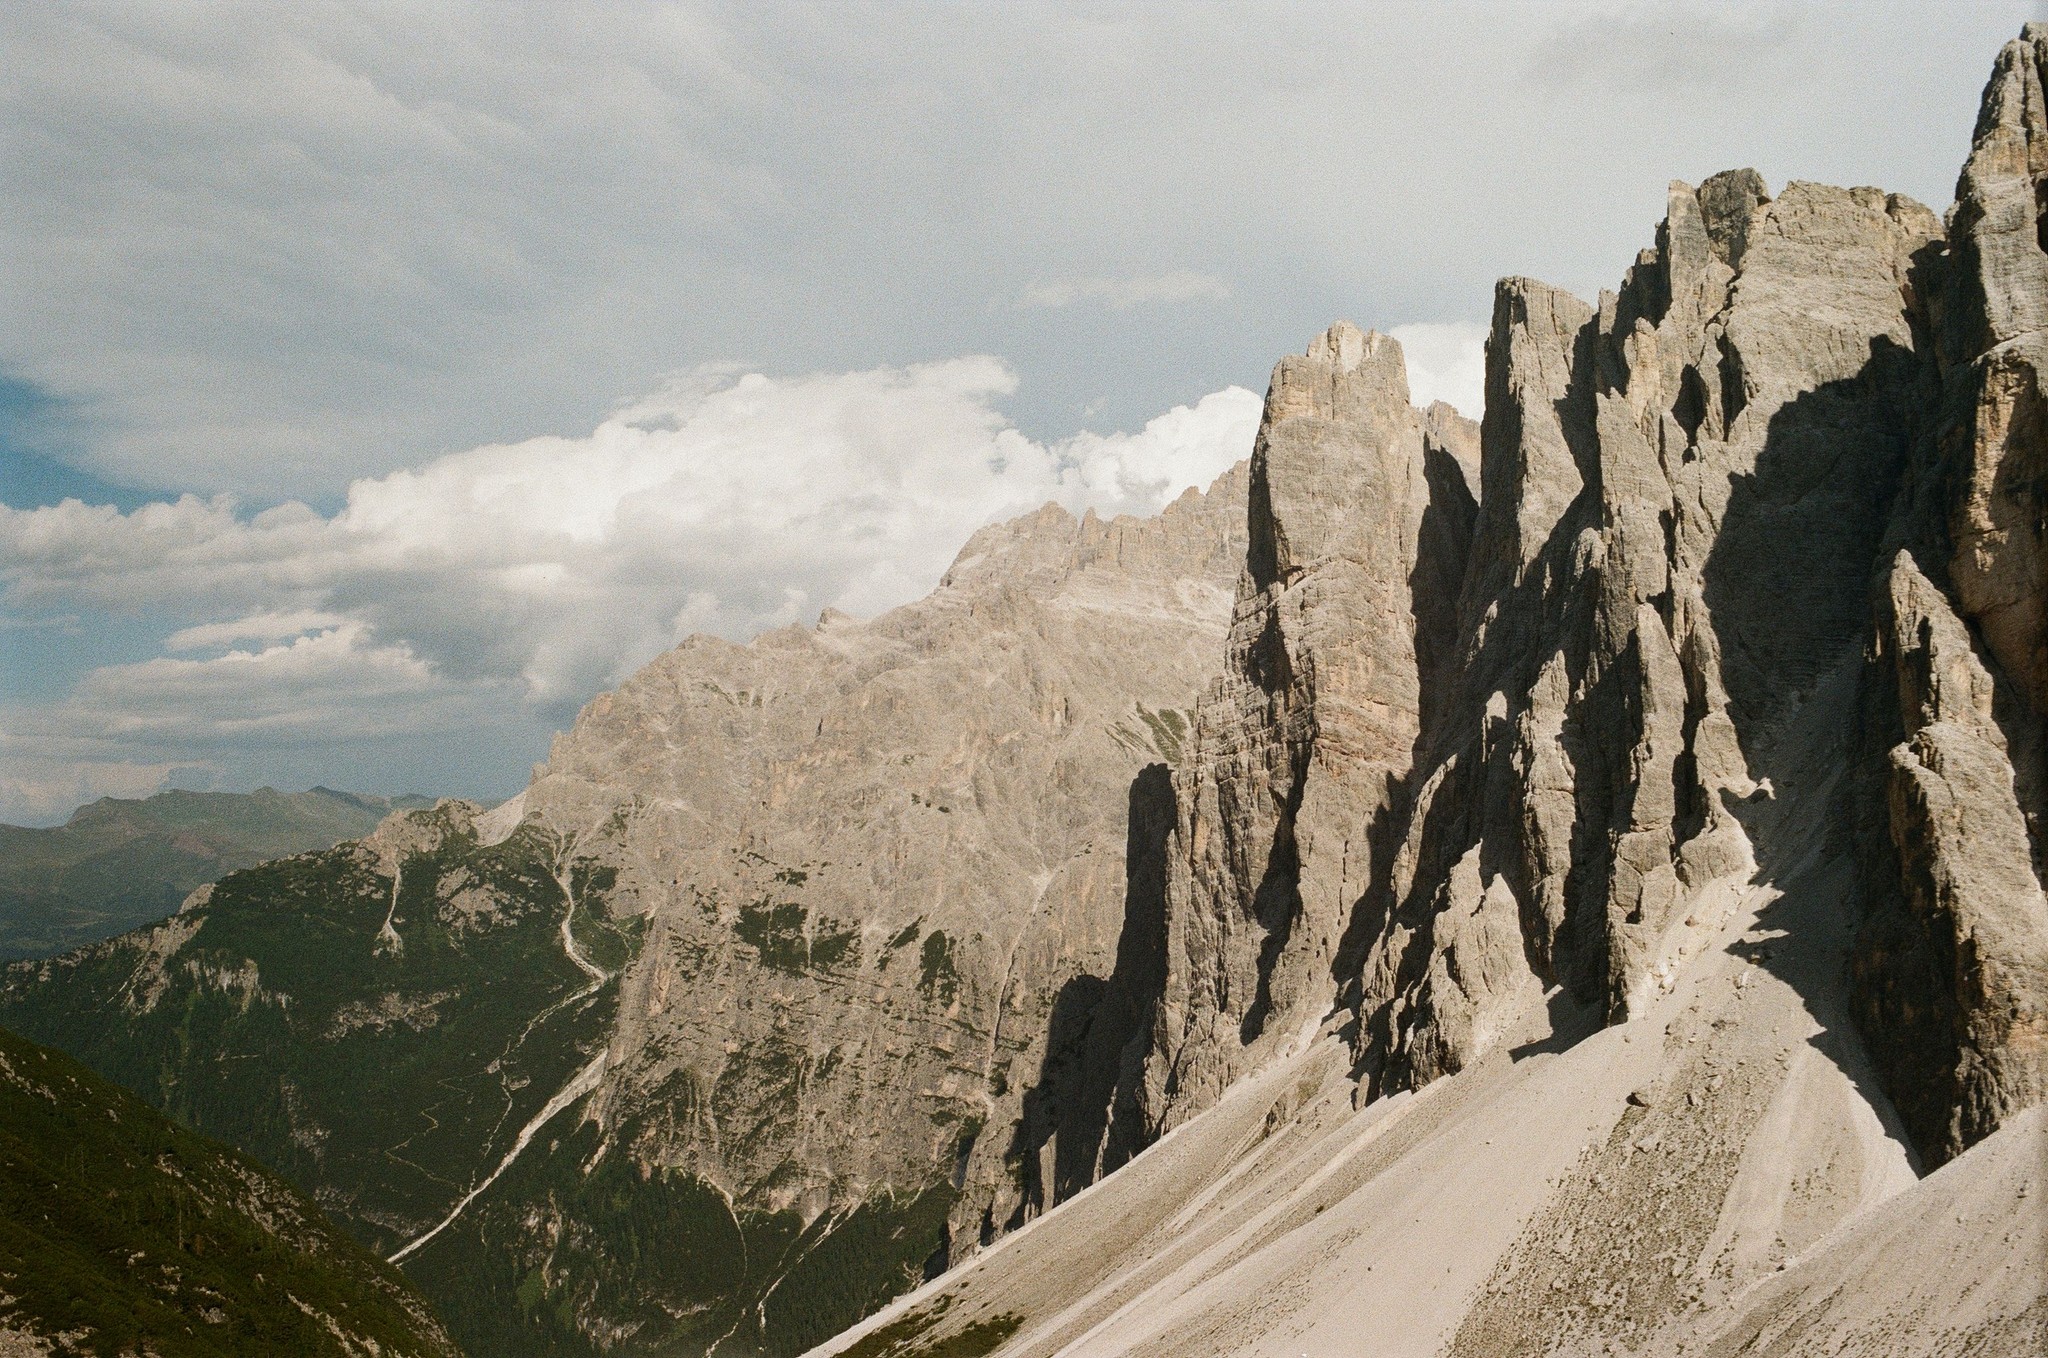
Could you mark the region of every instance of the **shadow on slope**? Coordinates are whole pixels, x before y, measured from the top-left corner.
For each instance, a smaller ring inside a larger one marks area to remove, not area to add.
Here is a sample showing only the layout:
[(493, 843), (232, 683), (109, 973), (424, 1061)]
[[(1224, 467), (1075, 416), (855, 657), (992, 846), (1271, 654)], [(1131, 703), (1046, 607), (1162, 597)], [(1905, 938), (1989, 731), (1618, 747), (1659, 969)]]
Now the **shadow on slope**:
[[(1130, 785), (1126, 856), (1126, 910), (1110, 976), (1077, 975), (1063, 986), (1052, 1007), (1046, 1052), (1036, 1083), (1024, 1094), (1021, 1118), (1006, 1158), (1017, 1167), (1023, 1199), (1004, 1229), (1013, 1229), (1121, 1166), (1146, 1145), (1144, 1124), (1135, 1100), (1155, 1005), (1164, 988), (1166, 848), (1177, 815), (1169, 766), (1152, 763)], [(983, 1244), (993, 1238), (996, 1223), (984, 1221)]]

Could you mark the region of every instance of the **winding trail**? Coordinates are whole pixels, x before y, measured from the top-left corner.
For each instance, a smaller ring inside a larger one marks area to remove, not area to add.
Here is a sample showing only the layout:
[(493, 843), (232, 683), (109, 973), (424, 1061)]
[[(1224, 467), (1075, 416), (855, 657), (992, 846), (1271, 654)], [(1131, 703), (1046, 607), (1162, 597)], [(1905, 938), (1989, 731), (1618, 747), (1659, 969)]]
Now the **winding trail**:
[(564, 897), (567, 907), (564, 912), (560, 926), (561, 941), (565, 954), (592, 982), (585, 994), (610, 979), (610, 975), (594, 964), (582, 951), (574, 939), (571, 926), (578, 904), (574, 893), (571, 877), (574, 869), (565, 870), (558, 866), (552, 874)]
[[(538, 1133), (553, 1118), (597, 1087), (609, 1062), (608, 1045), (568, 1080), (522, 1128), (509, 1149), (493, 1170), (464, 1194), (440, 1221), (387, 1257), (395, 1265), (414, 1253), (453, 1223), (463, 1211), (509, 1169)], [(559, 930), (564, 954), (588, 979), (588, 985), (546, 1008), (530, 1022), (514, 1044), (515, 1049), (544, 1017), (593, 994), (613, 976), (591, 961), (574, 939), (572, 925), (578, 904), (572, 886), (572, 869), (557, 865), (551, 873), (566, 902)], [(573, 854), (573, 842), (561, 861), (568, 862)]]

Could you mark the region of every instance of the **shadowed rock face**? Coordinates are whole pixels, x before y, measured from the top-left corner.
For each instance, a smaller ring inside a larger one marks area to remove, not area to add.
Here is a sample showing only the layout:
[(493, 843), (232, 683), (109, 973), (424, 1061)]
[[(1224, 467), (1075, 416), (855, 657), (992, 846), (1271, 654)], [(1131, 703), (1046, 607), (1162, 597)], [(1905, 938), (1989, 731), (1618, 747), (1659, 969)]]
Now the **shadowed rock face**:
[(1154, 1128), (1210, 1101), (1276, 1040), (1320, 1019), (1329, 1007), (1329, 980), (1352, 905), (1368, 887), (1374, 870), (1370, 834), (1395, 808), (1422, 726), (1425, 670), (1441, 671), (1453, 654), (1450, 609), (1471, 532), (1473, 495), (1443, 432), (1458, 423), (1439, 414), (1429, 425), (1409, 404), (1403, 360), (1394, 340), (1337, 325), (1275, 371), (1251, 468), (1248, 557), (1241, 577), (1222, 677), (1204, 697), (1196, 715), (1192, 758), (1176, 778), (1179, 818), (1167, 849), (1167, 971), (1142, 1098)]
[[(1672, 185), (1654, 245), (1593, 305), (1528, 278), (1495, 291), (1482, 426), (1410, 403), (1398, 345), (1343, 323), (1276, 367), (1250, 465), (1144, 522), (1040, 512), (977, 534), (933, 596), (865, 624), (835, 614), (737, 646), (696, 637), (589, 705), (514, 806), (395, 819), (362, 845), (238, 878), (161, 930), (8, 974), (0, 1011), (94, 1045), (91, 1059), (231, 1130), (260, 1112), (277, 1148), (442, 1296), (467, 1299), (457, 1326), (499, 1352), (794, 1351), (1073, 1196), (1207, 1108), (1221, 1115), (1160, 1149), (1221, 1193), (1271, 1136), (1230, 1211), (1195, 1210), (1172, 1171), (1136, 1172), (1149, 1225), (1140, 1272), (1191, 1240), (1198, 1286), (1307, 1197), (1401, 1164), (1423, 1132), (1343, 1133), (1349, 1114), (1465, 1137), (1526, 1143), (1488, 1197), (1432, 1161), (1432, 1191), (1474, 1229), (1468, 1313), (1431, 1300), (1455, 1353), (1526, 1353), (1531, 1333), (1606, 1347), (1612, 1297), (1670, 1326), (1719, 1304), (1911, 1177), (1899, 1123), (1925, 1166), (1955, 1157), (2048, 1096), (2048, 908), (2040, 877), (2048, 666), (2042, 363), (2048, 328), (2048, 31), (2034, 26), (1999, 57), (1951, 220), (1882, 190), (1793, 183), (1774, 196), (1754, 170)], [(365, 1081), (440, 1138), (356, 1145), (319, 1077), (345, 1043)], [(1093, 1234), (1019, 1237), (1040, 1278), (1100, 1277), (1135, 1234), (1099, 1197)], [(336, 1170), (403, 1154), (419, 1172), (404, 1201), (370, 1205)], [(982, 1353), (1018, 1330), (1018, 1313), (921, 1317)], [(1095, 1316), (1063, 1282), (1025, 1290), (1042, 1316), (1080, 1338)], [(504, 1094), (474, 1134), (441, 1118), (461, 1076)], [(207, 1006), (235, 1073), (197, 1056), (187, 1011)], [(420, 980), (482, 957), (508, 959), (489, 989)], [(1236, 1350), (1249, 1330), (1183, 1331), (1164, 1351)], [(1394, 1196), (1344, 1229), (1422, 1222), (1420, 1203)], [(308, 919), (349, 945), (348, 964), (305, 956)]]
[(2048, 710), (2048, 615), (2044, 615), (2043, 478), (2048, 472), (2048, 418), (2043, 418), (2042, 371), (2048, 364), (2048, 191), (2047, 25), (2034, 25), (1999, 54), (1950, 216), (1950, 248), (1926, 270), (1936, 361), (1908, 487), (1896, 509), (1894, 534), (1904, 548), (1877, 579), (1872, 671), (1865, 708), (1868, 813), (1862, 821), (1869, 917), (1856, 958), (1860, 1023), (1880, 1058), (1888, 1091), (1930, 1161), (1943, 1161), (1985, 1137), (2019, 1111), (2048, 1097), (2048, 905), (2042, 897), (2043, 713)]
[(1276, 370), (1252, 473), (1250, 543), (1222, 679), (1201, 706), (1168, 856), (1167, 976), (1143, 1095), (1151, 1128), (1177, 1125), (1305, 1026), (1348, 1024), (1367, 1094), (1415, 1086), (1470, 1065), (1547, 990), (1594, 1022), (1635, 1015), (1720, 928), (1701, 900), (1762, 871), (1744, 819), (1773, 796), (1781, 736), (1836, 670), (1867, 652), (1866, 696), (1832, 714), (1864, 751), (1828, 805), (1846, 835), (1864, 826), (1863, 939), (1856, 952), (1862, 1024), (1924, 1157), (1939, 1163), (2048, 1092), (2048, 918), (2036, 874), (2044, 682), (2041, 462), (2048, 454), (2038, 375), (2048, 284), (2040, 185), (2048, 171), (2041, 79), (2048, 37), (2033, 28), (1999, 58), (1954, 216), (1955, 245), (1929, 210), (1896, 194), (1795, 183), (1774, 198), (1753, 170), (1672, 186), (1656, 244), (1595, 307), (1528, 279), (1504, 280), (1495, 296), (1476, 514), (1448, 449), (1407, 410), (1387, 341), (1340, 326)]

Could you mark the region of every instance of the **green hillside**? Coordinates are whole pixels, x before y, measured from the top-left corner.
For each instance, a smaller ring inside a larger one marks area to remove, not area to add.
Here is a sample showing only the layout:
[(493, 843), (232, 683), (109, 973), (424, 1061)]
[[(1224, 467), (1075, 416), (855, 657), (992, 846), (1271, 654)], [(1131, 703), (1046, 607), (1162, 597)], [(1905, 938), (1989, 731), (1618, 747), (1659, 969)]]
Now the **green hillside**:
[(638, 923), (614, 925), (601, 905), (606, 883), (586, 880), (544, 832), (528, 826), (501, 844), (481, 847), (461, 810), (415, 811), (395, 878), (374, 851), (358, 843), (275, 861), (225, 877), (206, 902), (162, 924), (45, 961), (14, 963), (0, 987), (0, 1023), (64, 1049), (184, 1123), (230, 1143), (317, 1194), (323, 1206), (367, 1244), (385, 1254), (434, 1224), (547, 1101), (602, 1045), (616, 1006), (616, 984), (595, 984), (564, 951), (565, 881), (581, 898), (570, 924), (579, 948), (599, 967), (614, 973), (636, 944)]
[(295, 794), (263, 788), (249, 794), (169, 791), (142, 800), (105, 798), (77, 810), (64, 826), (37, 829), (0, 824), (0, 961), (53, 955), (173, 914), (192, 890), (236, 870), (284, 856), (322, 849), (369, 833), (391, 810), (431, 804), (421, 797), (381, 798), (318, 788)]
[(264, 1354), (321, 1355), (455, 1355), (460, 1351), (400, 1274), (331, 1224), (311, 1202), (248, 1158), (182, 1128), (64, 1055), (0, 1030), (0, 1352), (48, 1352), (35, 1338), (56, 1342), (57, 1351), (108, 1356), (145, 1352), (169, 1358)]
[[(642, 946), (642, 918), (613, 916), (614, 873), (598, 864), (606, 833), (574, 845), (531, 821), (497, 844), (479, 842), (470, 809), (451, 804), (412, 815), (376, 838), (264, 864), (226, 876), (204, 902), (156, 926), (0, 972), (0, 1023), (64, 1048), (173, 1116), (255, 1157), (310, 1193), (358, 1240), (401, 1266), (471, 1352), (528, 1358), (704, 1352), (796, 1354), (857, 1320), (918, 1279), (954, 1200), (949, 1182), (870, 1192), (859, 1206), (808, 1221), (767, 1186), (733, 1199), (692, 1174), (637, 1162), (631, 1148), (652, 1141), (681, 1109), (726, 1107), (731, 1091), (667, 1085), (593, 1123), (580, 1081), (602, 1054), (618, 1013), (618, 974)], [(729, 1079), (782, 1085), (800, 1077), (802, 1049), (786, 1045), (732, 1070)]]

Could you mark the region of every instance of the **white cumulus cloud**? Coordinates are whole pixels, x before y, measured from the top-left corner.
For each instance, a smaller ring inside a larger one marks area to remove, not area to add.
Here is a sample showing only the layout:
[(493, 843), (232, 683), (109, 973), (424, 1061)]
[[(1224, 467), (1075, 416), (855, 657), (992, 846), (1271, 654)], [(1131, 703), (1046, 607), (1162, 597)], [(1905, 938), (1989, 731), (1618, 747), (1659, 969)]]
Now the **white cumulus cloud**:
[(975, 528), (1053, 500), (1077, 511), (1153, 513), (1190, 485), (1205, 485), (1250, 451), (1261, 401), (1234, 387), (1158, 416), (1137, 431), (1042, 442), (1025, 437), (998, 408), (1017, 380), (1002, 361), (971, 357), (902, 367), (786, 378), (714, 370), (688, 374), (621, 408), (587, 434), (482, 446), (354, 485), (332, 515), (295, 502), (249, 514), (232, 497), (155, 502), (126, 513), (73, 500), (37, 510), (0, 507), (0, 592), (16, 614), (141, 611), (166, 620), (163, 656), (89, 670), (64, 701), (0, 707), (0, 747), (25, 760), (147, 764), (229, 758), (296, 743), (502, 726), (509, 711), (551, 724), (692, 630), (742, 638), (834, 608), (867, 616), (928, 592)]

